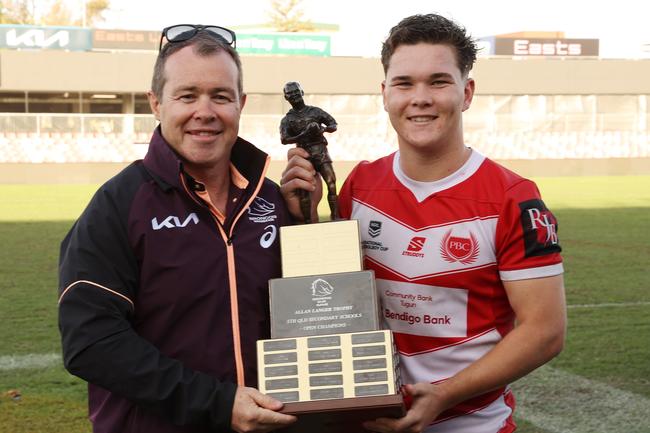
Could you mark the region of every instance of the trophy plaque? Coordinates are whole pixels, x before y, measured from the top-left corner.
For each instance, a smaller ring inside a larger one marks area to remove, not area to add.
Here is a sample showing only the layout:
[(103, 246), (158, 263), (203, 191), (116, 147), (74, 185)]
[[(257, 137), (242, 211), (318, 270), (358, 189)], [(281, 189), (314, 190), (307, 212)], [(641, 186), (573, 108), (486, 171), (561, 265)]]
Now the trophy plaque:
[(290, 277), (361, 271), (362, 267), (362, 258), (360, 244), (359, 225), (357, 220), (342, 220), (333, 222), (287, 226), (280, 227), (282, 274), (284, 278)]
[(398, 356), (393, 343), (391, 330), (373, 331), (282, 339), (258, 340), (259, 390), (285, 403), (283, 412), (297, 415), (298, 421), (286, 431), (335, 432), (356, 432), (363, 431), (360, 423), (380, 417), (400, 417), (404, 415), (404, 406), (399, 392), (400, 378)]
[(309, 401), (328, 399), (338, 399), (397, 394), (399, 385), (398, 357), (394, 348), (391, 332), (387, 330), (339, 334), (283, 339), (258, 340), (258, 356), (260, 391), (284, 402)]
[(362, 271), (358, 220), (349, 220), (281, 227), (280, 236), (283, 278), (269, 280), (271, 320), (271, 339), (257, 341), (258, 373), (259, 390), (285, 403), (282, 412), (297, 415), (298, 421), (283, 431), (288, 432), (357, 433), (363, 431), (362, 422), (382, 417), (402, 417), (405, 412), (403, 400), (400, 393), (399, 360), (390, 330), (381, 330), (379, 301), (373, 271)]
[(281, 338), (338, 333), (344, 333), (380, 329), (379, 302), (376, 291), (373, 271), (358, 271), (320, 275), (273, 279), (269, 281), (271, 321), (271, 338), (276, 339)]

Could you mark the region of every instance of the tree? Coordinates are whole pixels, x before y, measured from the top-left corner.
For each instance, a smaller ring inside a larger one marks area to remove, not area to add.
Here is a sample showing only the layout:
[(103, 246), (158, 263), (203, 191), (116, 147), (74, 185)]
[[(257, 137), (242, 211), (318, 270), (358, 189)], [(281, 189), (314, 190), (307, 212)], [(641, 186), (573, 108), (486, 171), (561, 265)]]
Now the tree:
[(87, 0), (85, 9), (86, 15), (86, 26), (91, 27), (104, 19), (102, 15), (106, 10), (110, 9), (110, 0)]
[(50, 25), (55, 26), (82, 26), (80, 25), (92, 26), (101, 21), (103, 12), (110, 8), (110, 0), (84, 0), (85, 19), (84, 21), (83, 12), (79, 14), (74, 14), (79, 4), (78, 0), (74, 1), (72, 7), (68, 3), (70, 1), (60, 0), (41, 1), (35, 0), (0, 0), (0, 24)]
[(43, 25), (58, 26), (63, 26), (74, 25), (70, 9), (61, 1), (55, 1), (52, 5), (48, 12), (39, 20), (39, 24)]
[(276, 31), (285, 32), (314, 31), (314, 27), (311, 21), (303, 19), (304, 12), (300, 8), (301, 0), (272, 0), (271, 3), (272, 10), (269, 15), (272, 25), (275, 27)]
[(36, 0), (2, 0), (0, 3), (0, 24), (33, 24), (35, 21), (35, 12), (36, 8), (35, 4)]

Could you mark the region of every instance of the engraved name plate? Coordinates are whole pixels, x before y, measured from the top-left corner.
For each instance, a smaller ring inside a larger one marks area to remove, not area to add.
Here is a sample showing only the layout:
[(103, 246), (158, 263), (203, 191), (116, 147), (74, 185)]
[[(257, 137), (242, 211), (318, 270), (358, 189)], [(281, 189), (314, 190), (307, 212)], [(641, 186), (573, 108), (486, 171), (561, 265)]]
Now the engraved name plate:
[[(299, 337), (279, 340), (258, 340), (259, 390), (284, 402), (311, 401), (325, 399), (339, 399), (398, 394), (400, 383), (398, 357), (395, 350), (391, 332), (387, 330), (340, 334), (312, 337)], [(277, 347), (287, 347), (283, 352)], [(264, 344), (273, 341), (272, 345)]]

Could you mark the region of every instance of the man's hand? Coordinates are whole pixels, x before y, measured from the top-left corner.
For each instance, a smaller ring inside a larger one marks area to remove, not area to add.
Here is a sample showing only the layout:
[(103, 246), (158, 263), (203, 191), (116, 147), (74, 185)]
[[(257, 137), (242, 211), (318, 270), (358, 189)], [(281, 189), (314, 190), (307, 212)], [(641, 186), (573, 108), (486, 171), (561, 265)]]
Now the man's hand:
[(412, 398), (412, 405), (404, 417), (396, 419), (386, 418), (379, 418), (373, 421), (368, 421), (363, 424), (364, 428), (371, 431), (383, 433), (421, 433), (446, 407), (439, 385), (424, 383), (419, 383), (414, 385), (410, 384), (403, 386), (404, 393)]
[(280, 181), (281, 191), (290, 213), (295, 221), (302, 222), (304, 219), (300, 207), (300, 203), (298, 191), (303, 190), (311, 194), (312, 218), (312, 222), (318, 222), (318, 216), (317, 207), (322, 197), (322, 183), (320, 177), (309, 160), (309, 153), (305, 150), (296, 146), (288, 151), (288, 163), (283, 173)]
[(244, 387), (238, 387), (235, 396), (232, 413), (231, 428), (239, 433), (262, 433), (277, 429), (291, 424), (296, 421), (296, 417), (291, 415), (282, 414), (276, 411), (282, 409), (283, 405), (281, 402), (261, 393), (254, 388)]

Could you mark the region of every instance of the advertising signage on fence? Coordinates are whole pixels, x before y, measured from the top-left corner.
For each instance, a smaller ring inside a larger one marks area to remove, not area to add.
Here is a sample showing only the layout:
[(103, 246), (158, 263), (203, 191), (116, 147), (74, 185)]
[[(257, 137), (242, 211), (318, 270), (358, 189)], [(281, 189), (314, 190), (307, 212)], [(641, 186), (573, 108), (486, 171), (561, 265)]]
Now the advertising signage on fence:
[(76, 51), (86, 51), (92, 49), (92, 35), (90, 29), (67, 27), (34, 26), (12, 25), (0, 25), (0, 48), (23, 49), (58, 49)]
[(559, 56), (566, 57), (589, 56), (599, 56), (599, 39), (577, 39), (555, 38), (551, 39), (543, 38), (501, 38), (497, 37), (490, 40), (493, 45), (491, 54), (498, 55), (521, 56)]
[(330, 56), (331, 46), (330, 37), (326, 35), (284, 34), (237, 34), (237, 50), (242, 54), (273, 54), (319, 56)]
[(161, 32), (157, 31), (123, 30), (110, 30), (96, 29), (93, 33), (93, 48), (96, 49), (152, 50), (158, 50)]
[[(237, 33), (237, 51), (241, 54), (275, 54), (321, 56), (330, 56), (330, 37), (322, 35), (280, 34), (251, 34)], [(110, 30), (98, 30), (94, 30), (93, 43), (93, 49), (132, 49), (157, 50), (160, 39), (160, 32), (154, 31)]]
[[(160, 39), (160, 32), (156, 31), (91, 29), (68, 27), (29, 26), (15, 25), (0, 25), (0, 48), (25, 49), (61, 49), (75, 51), (89, 51), (93, 49), (110, 50), (157, 50)], [(237, 37), (237, 51), (241, 54), (302, 55), (309, 56), (331, 56), (331, 43), (329, 35), (269, 33), (253, 34), (239, 33)]]

